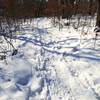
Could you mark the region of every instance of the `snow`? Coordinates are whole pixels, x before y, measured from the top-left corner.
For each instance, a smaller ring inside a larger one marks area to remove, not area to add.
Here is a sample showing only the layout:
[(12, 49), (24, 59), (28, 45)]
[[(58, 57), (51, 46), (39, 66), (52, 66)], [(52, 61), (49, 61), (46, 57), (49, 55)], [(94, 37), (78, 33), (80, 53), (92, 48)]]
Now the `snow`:
[[(27, 21), (27, 22), (22, 24), (22, 31), (21, 29), (19, 34), (17, 31), (16, 42), (14, 38), (12, 41), (14, 45), (18, 50), (18, 54), (14, 56), (11, 56), (9, 52), (6, 60), (2, 61), (0, 61), (0, 100), (100, 100), (100, 44), (99, 36), (94, 47), (94, 43), (95, 41), (94, 39), (95, 35), (93, 31), (94, 26), (89, 26), (85, 27), (85, 30), (80, 31), (81, 27), (81, 25), (79, 29), (75, 29), (72, 25), (70, 27), (66, 26), (65, 26), (59, 30), (59, 26), (58, 25), (54, 26), (52, 23), (53, 19), (51, 18), (39, 18), (32, 20), (32, 22)], [(84, 34), (85, 32), (87, 27), (89, 27), (88, 34)], [(65, 25), (64, 24), (65, 20), (61, 20), (61, 24)], [(4, 42), (5, 48), (7, 44)], [(95, 22), (93, 21), (91, 25)]]

